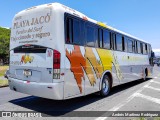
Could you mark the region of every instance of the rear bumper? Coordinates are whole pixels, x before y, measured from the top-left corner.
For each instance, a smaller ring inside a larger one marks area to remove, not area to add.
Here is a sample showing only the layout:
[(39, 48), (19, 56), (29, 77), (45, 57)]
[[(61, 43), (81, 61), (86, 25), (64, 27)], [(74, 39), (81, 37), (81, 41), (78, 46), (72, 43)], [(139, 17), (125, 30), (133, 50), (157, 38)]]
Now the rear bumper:
[(46, 98), (57, 100), (61, 100), (64, 99), (64, 95), (63, 92), (64, 82), (50, 83), (39, 83), (33, 82), (27, 83), (27, 81), (24, 81), (12, 78), (9, 78), (9, 86), (11, 90), (15, 90), (15, 91), (27, 94), (36, 96)]

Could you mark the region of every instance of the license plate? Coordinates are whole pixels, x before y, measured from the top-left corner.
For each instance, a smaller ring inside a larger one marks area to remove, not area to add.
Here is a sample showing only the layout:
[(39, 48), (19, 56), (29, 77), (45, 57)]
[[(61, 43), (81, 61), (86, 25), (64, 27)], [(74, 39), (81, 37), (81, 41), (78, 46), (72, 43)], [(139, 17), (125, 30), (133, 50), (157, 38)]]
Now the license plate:
[(32, 71), (28, 70), (24, 70), (23, 73), (25, 76), (31, 76), (32, 75)]

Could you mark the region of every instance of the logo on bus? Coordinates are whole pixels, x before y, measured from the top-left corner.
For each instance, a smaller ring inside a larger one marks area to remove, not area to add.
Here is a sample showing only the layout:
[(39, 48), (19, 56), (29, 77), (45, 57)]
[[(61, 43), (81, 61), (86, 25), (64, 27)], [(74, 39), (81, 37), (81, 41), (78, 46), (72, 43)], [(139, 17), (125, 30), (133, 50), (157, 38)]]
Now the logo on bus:
[(24, 64), (28, 63), (32, 63), (34, 59), (34, 57), (29, 55), (23, 55), (21, 58), (21, 63), (25, 63)]

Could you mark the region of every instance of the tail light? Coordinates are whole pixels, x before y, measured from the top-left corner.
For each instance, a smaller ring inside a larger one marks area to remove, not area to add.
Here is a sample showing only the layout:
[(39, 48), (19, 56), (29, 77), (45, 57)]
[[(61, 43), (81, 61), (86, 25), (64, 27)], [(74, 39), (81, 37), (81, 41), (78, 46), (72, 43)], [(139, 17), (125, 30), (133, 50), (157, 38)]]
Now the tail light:
[(61, 55), (60, 52), (59, 52), (56, 50), (54, 50), (53, 55), (53, 79), (60, 79), (60, 59)]

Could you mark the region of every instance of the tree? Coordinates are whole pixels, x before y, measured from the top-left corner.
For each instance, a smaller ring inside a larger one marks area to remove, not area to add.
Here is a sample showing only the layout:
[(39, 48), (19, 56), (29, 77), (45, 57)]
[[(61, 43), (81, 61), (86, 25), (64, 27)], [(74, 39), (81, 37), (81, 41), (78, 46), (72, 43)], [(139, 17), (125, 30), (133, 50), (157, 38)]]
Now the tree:
[(11, 33), (10, 29), (0, 27), (0, 62), (7, 63), (8, 63), (9, 55), (9, 47), (10, 35), (10, 31)]

